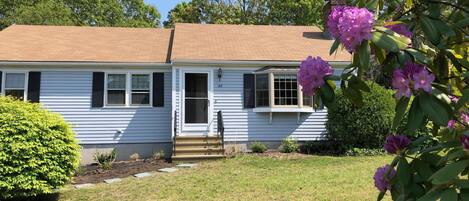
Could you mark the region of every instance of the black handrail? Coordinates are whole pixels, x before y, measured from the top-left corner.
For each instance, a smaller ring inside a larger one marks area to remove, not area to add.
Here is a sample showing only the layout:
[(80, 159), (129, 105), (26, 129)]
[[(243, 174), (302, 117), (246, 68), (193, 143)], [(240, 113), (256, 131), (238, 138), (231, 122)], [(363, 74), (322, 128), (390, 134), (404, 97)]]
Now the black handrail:
[(176, 145), (177, 129), (177, 112), (175, 109), (174, 114), (174, 120), (173, 124), (174, 128), (173, 129), (174, 133), (173, 140), (173, 154), (175, 157), (176, 153)]
[(217, 114), (217, 135), (219, 135), (221, 137), (222, 141), (222, 149), (224, 149), (224, 131), (225, 129), (222, 115), (222, 111), (218, 111)]

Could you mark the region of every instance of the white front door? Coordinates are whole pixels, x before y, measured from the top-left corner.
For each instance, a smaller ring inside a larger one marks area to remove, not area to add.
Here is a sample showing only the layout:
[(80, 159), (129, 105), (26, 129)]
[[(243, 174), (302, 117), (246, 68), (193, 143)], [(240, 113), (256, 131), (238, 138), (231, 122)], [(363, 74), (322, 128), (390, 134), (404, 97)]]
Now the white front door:
[(183, 126), (181, 135), (209, 135), (212, 127), (212, 88), (212, 74), (210, 70), (188, 70), (182, 72), (183, 91), (182, 98), (182, 124)]

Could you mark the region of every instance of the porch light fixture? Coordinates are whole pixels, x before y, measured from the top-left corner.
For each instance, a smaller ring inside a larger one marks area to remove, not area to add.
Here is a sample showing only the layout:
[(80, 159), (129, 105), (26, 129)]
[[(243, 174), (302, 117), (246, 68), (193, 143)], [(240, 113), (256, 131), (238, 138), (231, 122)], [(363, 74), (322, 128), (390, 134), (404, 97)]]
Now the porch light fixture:
[(223, 74), (223, 73), (221, 68), (219, 68), (217, 74), (217, 76), (219, 80), (220, 82)]

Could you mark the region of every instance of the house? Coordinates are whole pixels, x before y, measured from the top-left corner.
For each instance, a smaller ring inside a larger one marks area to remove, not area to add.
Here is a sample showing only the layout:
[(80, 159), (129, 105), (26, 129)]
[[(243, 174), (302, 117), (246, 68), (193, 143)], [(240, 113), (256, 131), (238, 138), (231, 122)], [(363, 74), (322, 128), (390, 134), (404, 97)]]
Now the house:
[[(120, 159), (125, 159), (135, 152), (146, 158), (159, 150), (175, 154), (174, 158), (184, 159), (187, 155), (177, 153), (187, 151), (195, 155), (211, 155), (208, 150), (221, 151), (207, 145), (213, 142), (246, 146), (251, 142), (258, 141), (264, 142), (273, 147), (277, 146), (284, 137), (291, 136), (300, 141), (320, 140), (324, 137), (326, 116), (326, 110), (313, 110), (311, 97), (304, 96), (298, 86), (296, 75), (300, 62), (309, 55), (320, 56), (331, 63), (335, 69), (334, 73), (340, 75), (344, 67), (350, 64), (351, 57), (349, 53), (341, 51), (333, 55), (328, 54), (333, 41), (324, 38), (321, 30), (311, 26), (208, 25), (204, 24), (177, 24), (174, 29), (146, 28), (122, 28), (13, 25), (0, 32), (0, 94), (13, 96), (34, 102), (38, 102), (51, 111), (60, 113), (71, 124), (82, 147), (82, 163), (91, 163), (96, 152), (116, 148)], [(179, 144), (187, 147), (177, 150), (175, 140), (182, 140)], [(203, 140), (206, 145), (194, 147), (198, 142), (189, 140)]]

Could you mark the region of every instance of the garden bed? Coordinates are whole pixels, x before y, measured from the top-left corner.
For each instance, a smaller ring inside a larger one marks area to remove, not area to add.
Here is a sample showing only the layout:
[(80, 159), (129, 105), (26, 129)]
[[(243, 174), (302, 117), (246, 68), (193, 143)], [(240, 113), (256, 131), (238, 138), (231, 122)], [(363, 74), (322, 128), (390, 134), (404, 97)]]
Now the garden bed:
[(111, 169), (107, 170), (100, 168), (97, 164), (93, 164), (85, 166), (80, 167), (80, 172), (79, 170), (77, 174), (72, 180), (72, 184), (95, 183), (100, 183), (107, 179), (118, 178), (123, 178), (131, 176), (134, 174), (145, 172), (157, 171), (158, 169), (172, 167), (173, 163), (169, 163), (163, 160), (143, 159), (145, 160), (114, 162)]

